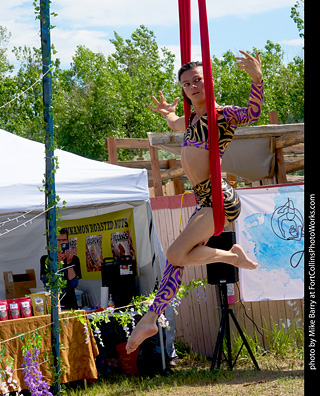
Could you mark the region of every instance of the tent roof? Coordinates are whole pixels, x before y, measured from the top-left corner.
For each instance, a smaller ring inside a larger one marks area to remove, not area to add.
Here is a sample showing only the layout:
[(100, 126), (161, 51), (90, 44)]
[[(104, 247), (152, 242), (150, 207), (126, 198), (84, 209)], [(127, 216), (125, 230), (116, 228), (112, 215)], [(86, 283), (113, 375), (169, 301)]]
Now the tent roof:
[[(149, 200), (148, 179), (146, 170), (128, 168), (92, 160), (58, 149), (54, 153), (58, 158), (58, 169), (55, 177), (56, 187), (56, 193), (62, 200), (67, 202), (67, 207), (94, 204), (141, 201)], [(1, 173), (0, 180), (0, 213), (7, 213), (44, 208), (44, 193), (38, 189), (43, 189), (43, 182), (45, 171), (45, 148), (44, 144), (32, 141), (18, 136), (0, 129), (0, 145), (1, 149), (0, 164)]]

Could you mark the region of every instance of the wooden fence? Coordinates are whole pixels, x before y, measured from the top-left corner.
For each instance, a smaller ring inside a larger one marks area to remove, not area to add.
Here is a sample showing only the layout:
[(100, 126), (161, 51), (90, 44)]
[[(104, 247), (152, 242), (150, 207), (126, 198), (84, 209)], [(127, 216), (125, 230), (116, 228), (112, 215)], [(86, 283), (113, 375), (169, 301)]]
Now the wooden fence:
[[(151, 138), (152, 133), (148, 139), (128, 139), (109, 137), (106, 139), (106, 143), (108, 151), (109, 163), (122, 166), (147, 169), (151, 196), (176, 195), (184, 193), (184, 184), (183, 180), (185, 176), (179, 159), (159, 160), (157, 144), (166, 144), (180, 145), (184, 134), (181, 132), (172, 132), (170, 133), (159, 133), (159, 142), (157, 137)], [(257, 138), (268, 137), (270, 140), (270, 150), (275, 153), (275, 171), (272, 179), (267, 178), (253, 183), (233, 175), (223, 174), (232, 186), (236, 186), (236, 182), (244, 182), (247, 186), (251, 185), (254, 186), (268, 184), (284, 184), (288, 182), (298, 182), (303, 181), (303, 176), (290, 175), (293, 172), (304, 169), (304, 124), (286, 124), (278, 125), (278, 119), (276, 110), (269, 112), (270, 124), (260, 126), (242, 127), (237, 129), (234, 140), (246, 138)], [(141, 159), (133, 161), (118, 161), (118, 149), (149, 150), (150, 154), (150, 160)], [(171, 180), (169, 185), (163, 186), (164, 180)], [(153, 141), (154, 147), (150, 143), (150, 138)]]
[[(192, 292), (188, 297), (183, 300), (178, 310), (179, 314), (175, 316), (176, 341), (182, 341), (192, 347), (193, 351), (212, 358), (217, 337), (220, 321), (220, 304), (215, 285), (208, 285), (205, 291), (206, 301), (204, 299), (201, 291), (199, 291), (200, 305), (198, 301), (197, 291)], [(260, 345), (269, 348), (268, 332), (272, 331), (273, 326), (286, 328), (294, 326), (302, 329), (304, 312), (303, 300), (262, 301), (258, 302), (240, 302), (238, 287), (235, 283), (235, 304), (231, 305), (238, 321), (244, 332), (251, 336), (256, 334)], [(168, 196), (152, 198), (151, 203), (155, 225), (165, 253), (172, 242), (178, 237), (181, 200), (181, 196)], [(185, 195), (183, 201), (181, 231), (185, 226), (195, 207), (195, 199), (193, 193)], [(207, 277), (206, 266), (194, 266), (184, 268), (183, 282), (187, 284), (192, 279), (203, 278)], [(231, 332), (235, 337), (238, 333), (232, 323)]]

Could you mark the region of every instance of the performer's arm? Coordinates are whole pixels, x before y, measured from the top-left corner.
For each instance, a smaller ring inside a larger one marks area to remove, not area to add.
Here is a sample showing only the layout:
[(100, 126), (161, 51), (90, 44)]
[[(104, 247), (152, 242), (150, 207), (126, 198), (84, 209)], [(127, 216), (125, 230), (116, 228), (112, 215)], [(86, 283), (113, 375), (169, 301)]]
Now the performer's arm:
[(184, 131), (185, 129), (185, 116), (179, 117), (173, 112), (166, 114), (167, 125), (170, 126), (168, 127), (174, 131)]
[(157, 100), (155, 96), (152, 96), (153, 101), (155, 102), (156, 106), (147, 106), (154, 111), (159, 113), (166, 118), (168, 127), (174, 131), (184, 131), (185, 129), (185, 125), (184, 116), (182, 117), (178, 117), (175, 113), (175, 112), (179, 98), (179, 97), (176, 98), (172, 104), (168, 104), (165, 99), (163, 94), (160, 90), (159, 92), (160, 96), (160, 102)]
[(260, 117), (263, 100), (263, 91), (264, 85), (263, 81), (259, 83), (252, 82), (250, 95), (249, 99), (248, 106), (243, 108), (234, 106), (228, 106), (224, 108), (224, 115), (227, 122), (231, 125), (237, 126), (242, 125), (247, 125), (257, 121)]
[(261, 109), (263, 101), (263, 82), (262, 77), (260, 53), (258, 51), (255, 58), (244, 51), (240, 51), (243, 56), (234, 58), (237, 60), (236, 65), (238, 65), (240, 70), (246, 71), (252, 78), (252, 83), (248, 106), (247, 108), (243, 108), (232, 106), (224, 108), (224, 115), (228, 123), (233, 126), (246, 125), (256, 121), (259, 119), (261, 113)]

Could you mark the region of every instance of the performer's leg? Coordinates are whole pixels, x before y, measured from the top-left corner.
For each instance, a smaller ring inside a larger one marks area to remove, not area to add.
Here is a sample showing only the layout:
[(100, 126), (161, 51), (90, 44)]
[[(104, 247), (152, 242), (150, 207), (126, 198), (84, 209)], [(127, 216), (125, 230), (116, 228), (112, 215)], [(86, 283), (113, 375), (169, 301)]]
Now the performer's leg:
[(127, 353), (131, 353), (146, 339), (157, 333), (158, 329), (156, 322), (159, 316), (167, 307), (173, 299), (180, 287), (183, 273), (183, 267), (176, 267), (170, 264), (167, 259), (165, 270), (156, 295), (154, 300), (148, 312), (141, 319), (133, 331), (127, 343), (126, 350), (127, 348)]
[(170, 264), (167, 259), (165, 270), (155, 298), (153, 303), (150, 307), (150, 310), (160, 315), (167, 307), (173, 299), (180, 287), (182, 280), (183, 270), (183, 266), (176, 266), (176, 267)]
[[(158, 329), (156, 323), (158, 317), (168, 306), (178, 291), (181, 284), (183, 272), (183, 266), (174, 266), (166, 260), (166, 266), (156, 295), (152, 305), (151, 305), (149, 310), (139, 322), (133, 331), (127, 343), (126, 350), (127, 348), (127, 353), (131, 353), (147, 338), (157, 333)], [(189, 221), (193, 218), (198, 211), (198, 206), (191, 216)]]
[[(184, 266), (174, 266), (166, 260), (166, 265), (161, 282), (159, 286), (158, 290), (153, 303), (150, 307), (150, 311), (152, 311), (160, 315), (167, 307), (173, 299), (178, 291), (180, 287), (182, 280), (183, 270)], [(189, 219), (189, 223), (199, 210), (197, 206)]]
[(168, 260), (164, 276), (153, 304), (147, 314), (143, 317), (134, 330), (127, 344), (127, 352), (130, 353), (136, 349), (144, 340), (157, 332), (157, 328), (156, 321), (159, 315), (168, 305), (178, 290), (181, 283), (182, 272), (185, 265), (199, 265), (222, 262), (228, 263), (241, 268), (254, 269), (257, 267), (257, 263), (253, 263), (246, 255), (243, 250), (239, 245), (235, 245), (228, 251), (208, 247), (203, 244), (203, 241), (207, 241), (212, 235), (214, 230), (214, 224), (211, 207), (204, 207), (197, 211), (192, 217), (184, 230), (169, 248), (167, 252), (167, 258)]
[(212, 235), (212, 230), (214, 229), (214, 225), (212, 213), (212, 208), (205, 207), (200, 209), (200, 210), (187, 225), (184, 230), (168, 249), (167, 254), (167, 258), (170, 263), (175, 266), (200, 265), (223, 262), (240, 268), (249, 269), (255, 269), (258, 265), (248, 258), (242, 248), (236, 244), (228, 251), (217, 249), (202, 245), (202, 241), (207, 241)]

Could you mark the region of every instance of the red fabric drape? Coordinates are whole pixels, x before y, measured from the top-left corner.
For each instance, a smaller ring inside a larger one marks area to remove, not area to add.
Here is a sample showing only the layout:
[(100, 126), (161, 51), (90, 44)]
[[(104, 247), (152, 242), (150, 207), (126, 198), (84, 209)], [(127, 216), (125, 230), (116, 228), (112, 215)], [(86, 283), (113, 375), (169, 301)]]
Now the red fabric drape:
[[(198, 0), (201, 45), (206, 101), (208, 123), (209, 145), (209, 151), (212, 194), (214, 225), (214, 236), (220, 235), (224, 228), (225, 219), (221, 181), (221, 172), (218, 137), (217, 117), (215, 107), (215, 103), (211, 63), (207, 17), (206, 4), (206, 0)], [(182, 65), (191, 60), (191, 11), (190, 0), (179, 0), (180, 41), (181, 51), (181, 61)], [(184, 104), (186, 124), (187, 129), (190, 113), (190, 106), (184, 97)]]
[[(179, 0), (179, 15), (180, 41), (181, 65), (187, 64), (186, 63), (190, 62), (191, 58), (191, 0)], [(187, 102), (186, 98), (183, 92), (184, 105), (185, 123), (185, 127), (188, 127), (189, 118), (191, 113), (191, 108), (190, 103)]]
[(224, 228), (225, 219), (222, 189), (221, 182), (221, 170), (219, 150), (218, 135), (217, 116), (215, 108), (215, 103), (213, 83), (211, 63), (209, 40), (206, 5), (206, 0), (198, 0), (201, 43), (202, 56), (205, 90), (208, 124), (209, 146), (209, 151), (211, 179), (213, 210), (215, 228), (214, 235), (220, 235)]

